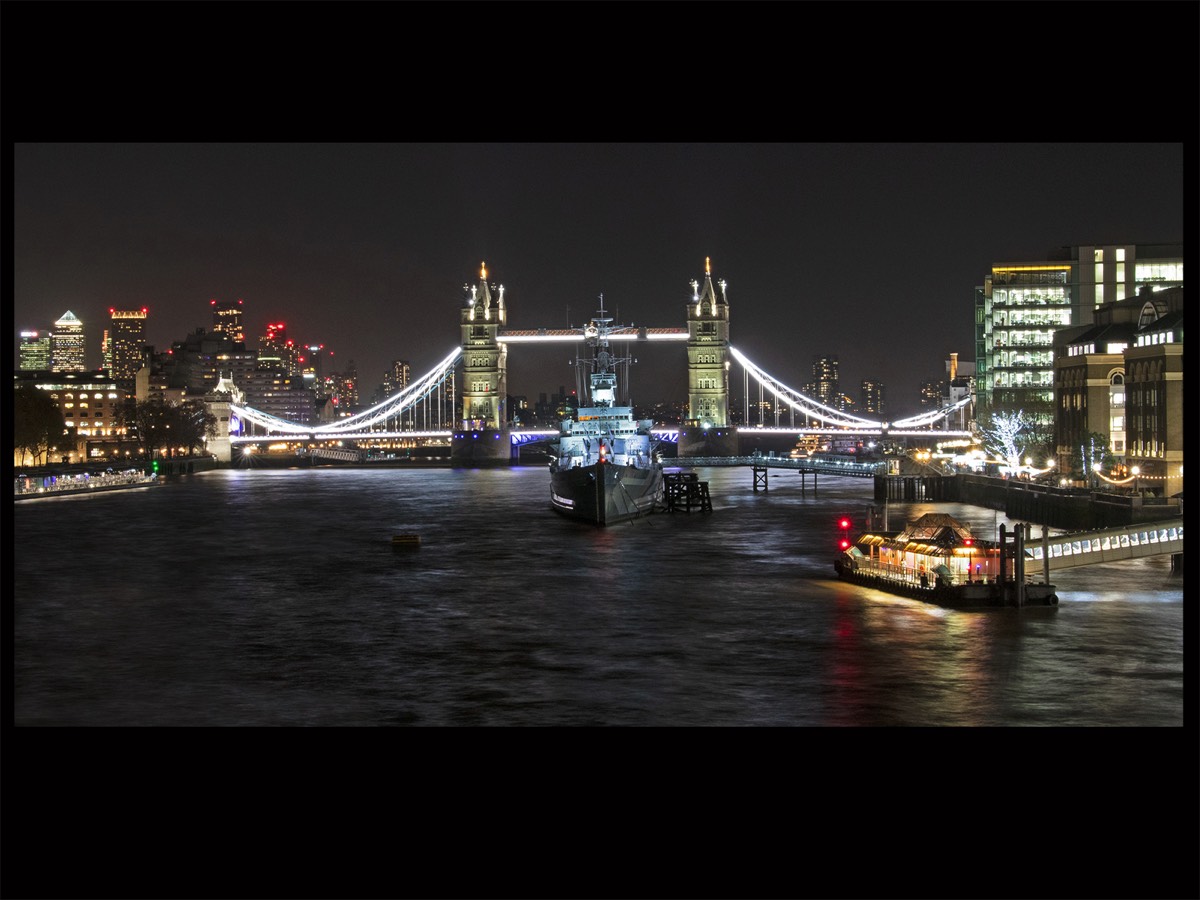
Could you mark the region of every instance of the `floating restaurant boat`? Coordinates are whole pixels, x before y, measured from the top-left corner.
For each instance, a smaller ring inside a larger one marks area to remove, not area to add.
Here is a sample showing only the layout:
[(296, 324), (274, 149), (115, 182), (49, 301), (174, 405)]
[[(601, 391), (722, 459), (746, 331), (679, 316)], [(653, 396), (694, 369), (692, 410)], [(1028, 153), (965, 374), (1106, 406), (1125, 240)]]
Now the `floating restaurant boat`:
[(1032, 581), (1026, 577), (1025, 564), (1030, 561), (1026, 553), (1024, 528), (1018, 525), (1008, 541), (1002, 528), (1000, 541), (978, 540), (966, 525), (945, 514), (929, 513), (908, 524), (903, 531), (864, 533), (835, 559), (835, 571), (842, 580), (952, 608), (1020, 606), (1055, 606), (1059, 602), (1053, 583)]
[[(653, 420), (635, 420), (632, 406), (617, 406), (618, 367), (627, 367), (632, 359), (612, 356), (609, 338), (612, 320), (606, 315), (601, 294), (599, 310), (582, 332), (591, 356), (577, 359), (577, 380), (583, 382), (582, 372), (589, 369), (587, 394), (590, 405), (577, 408), (575, 416), (563, 419), (550, 464), (552, 507), (563, 515), (601, 526), (624, 522), (653, 512), (663, 497), (663, 468), (656, 452), (657, 442), (651, 431)], [(585, 396), (580, 382), (577, 396)]]
[(70, 474), (20, 475), (14, 479), (14, 500), (44, 499), (58, 497), (76, 497), (114, 491), (157, 486), (164, 483), (156, 472), (147, 473), (139, 469), (130, 469), (115, 473), (110, 469), (103, 473), (79, 472)]

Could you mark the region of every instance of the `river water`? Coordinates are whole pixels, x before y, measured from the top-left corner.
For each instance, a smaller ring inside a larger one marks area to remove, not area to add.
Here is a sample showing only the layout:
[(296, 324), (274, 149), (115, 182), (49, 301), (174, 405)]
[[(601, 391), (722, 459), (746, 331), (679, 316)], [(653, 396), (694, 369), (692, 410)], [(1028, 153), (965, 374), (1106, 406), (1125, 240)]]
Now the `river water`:
[[(14, 503), (13, 717), (16, 725), (155, 726), (257, 725), (362, 726), (1181, 726), (1184, 722), (1183, 584), (1164, 557), (1055, 572), (1059, 607), (957, 612), (839, 582), (833, 575), (837, 517), (848, 513), (859, 526), (872, 499), (871, 480), (824, 477), (802, 490), (796, 473), (772, 474), (769, 491), (755, 491), (749, 468), (701, 468), (714, 504), (712, 513), (661, 513), (605, 530), (570, 522), (550, 510), (548, 474), (541, 466), (505, 469), (367, 469), (221, 470), (174, 479), (160, 488)], [(913, 504), (889, 507), (892, 528), (929, 511), (949, 513), (991, 538), (1004, 515), (963, 504)], [(392, 536), (419, 535), (419, 548), (394, 549)]]

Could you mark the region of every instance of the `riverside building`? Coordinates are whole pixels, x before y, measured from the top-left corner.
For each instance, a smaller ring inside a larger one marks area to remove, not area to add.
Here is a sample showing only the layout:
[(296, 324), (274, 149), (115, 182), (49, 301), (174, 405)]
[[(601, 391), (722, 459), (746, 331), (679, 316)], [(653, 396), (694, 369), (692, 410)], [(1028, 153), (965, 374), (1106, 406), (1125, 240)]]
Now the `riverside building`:
[(976, 354), (976, 385), (978, 406), (997, 411), (1023, 410), (1037, 428), (1048, 435), (1054, 424), (1055, 334), (1072, 327), (1095, 324), (1098, 307), (1138, 296), (1143, 287), (1155, 292), (1183, 285), (1183, 244), (1167, 244), (1072, 245), (1051, 253), (1043, 260), (996, 263), (975, 292)]
[[(1154, 292), (1147, 285), (1137, 297), (1102, 305), (1096, 311), (1096, 324), (1064, 330), (1055, 339), (1055, 423), (1057, 467), (1065, 474), (1075, 470), (1091, 481), (1108, 481), (1114, 473), (1121, 488), (1170, 497), (1182, 490), (1183, 440), (1183, 287)], [(1098, 434), (1103, 442), (1104, 459), (1099, 473), (1090, 472), (1094, 459), (1091, 441)]]

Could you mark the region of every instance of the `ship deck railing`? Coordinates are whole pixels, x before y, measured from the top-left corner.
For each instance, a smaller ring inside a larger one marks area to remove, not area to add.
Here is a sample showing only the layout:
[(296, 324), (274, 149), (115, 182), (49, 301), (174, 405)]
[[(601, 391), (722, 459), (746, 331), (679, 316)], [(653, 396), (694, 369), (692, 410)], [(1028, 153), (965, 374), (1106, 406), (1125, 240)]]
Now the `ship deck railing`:
[[(921, 570), (906, 566), (884, 563), (868, 558), (857, 558), (850, 570), (859, 575), (878, 577), (887, 581), (918, 587), (925, 586), (931, 588), (937, 586), (939, 576), (943, 585), (954, 586), (969, 584), (992, 584), (1000, 581), (995, 573), (983, 572), (978, 574), (956, 573), (939, 575), (931, 570)], [(1036, 579), (1041, 575), (1040, 567), (1037, 572), (1025, 571), (1023, 580), (1028, 584), (1037, 583)], [(1010, 574), (1003, 581), (1011, 582), (1012, 578)], [(922, 585), (921, 578), (923, 574), (927, 584)]]

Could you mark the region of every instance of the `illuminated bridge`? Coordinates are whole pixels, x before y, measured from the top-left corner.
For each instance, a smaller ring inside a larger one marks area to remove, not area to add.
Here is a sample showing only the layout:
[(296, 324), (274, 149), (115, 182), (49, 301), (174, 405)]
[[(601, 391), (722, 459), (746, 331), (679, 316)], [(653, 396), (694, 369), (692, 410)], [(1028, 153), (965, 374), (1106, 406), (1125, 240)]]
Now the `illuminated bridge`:
[(1175, 519), (1080, 532), (1029, 539), (1025, 546), (1025, 555), (1031, 564), (1041, 564), (1047, 559), (1051, 571), (1093, 564), (1167, 554), (1181, 554), (1183, 550), (1183, 519)]
[[(452, 457), (463, 462), (512, 459), (520, 445), (554, 438), (556, 430), (507, 428), (507, 355), (516, 345), (585, 342), (583, 328), (507, 330), (503, 286), (489, 285), (483, 265), (478, 285), (463, 285), (469, 296), (461, 314), (461, 343), (422, 376), (391, 397), (356, 414), (313, 424), (292, 422), (237, 402), (229, 404), (229, 438), (231, 446), (283, 442), (325, 447), (391, 440), (452, 443)], [(918, 437), (925, 439), (966, 438), (971, 433), (948, 425), (969, 403), (968, 397), (950, 406), (891, 422), (854, 415), (824, 404), (794, 388), (756, 364), (728, 341), (729, 308), (723, 279), (714, 287), (708, 260), (703, 284), (693, 279), (691, 300), (685, 304), (686, 328), (615, 327), (609, 338), (612, 343), (635, 342), (639, 345), (684, 342), (687, 354), (689, 420), (684, 426), (654, 430), (657, 439), (678, 444), (680, 458), (726, 458), (738, 456), (739, 435), (823, 435), (859, 439)], [(747, 424), (736, 428), (729, 423), (730, 372), (735, 361), (740, 367)]]
[[(354, 415), (314, 425), (288, 421), (249, 407), (234, 405), (231, 409), (230, 441), (235, 444), (293, 440), (305, 441), (362, 440), (389, 438), (450, 439), (454, 429), (444, 420), (445, 398), (453, 392), (455, 366), (462, 354), (457, 348), (429, 372), (389, 399)], [(768, 403), (772, 408), (776, 423), (737, 427), (741, 433), (792, 435), (802, 433), (814, 435), (879, 438), (884, 437), (967, 438), (970, 431), (931, 427), (955, 414), (969, 402), (967, 398), (947, 407), (889, 423), (852, 415), (828, 407), (769, 375), (731, 346), (729, 350), (742, 366), (747, 380), (762, 394), (770, 395), (771, 401), (748, 402), (746, 408), (763, 410)], [(558, 434), (556, 429), (516, 428), (508, 430), (512, 446), (549, 439)], [(678, 442), (678, 428), (664, 428), (653, 431), (660, 440)], [(773, 458), (767, 465), (786, 466), (791, 462)], [(781, 418), (791, 419), (792, 425), (777, 425)], [(415, 423), (415, 427), (400, 427), (400, 423)]]

